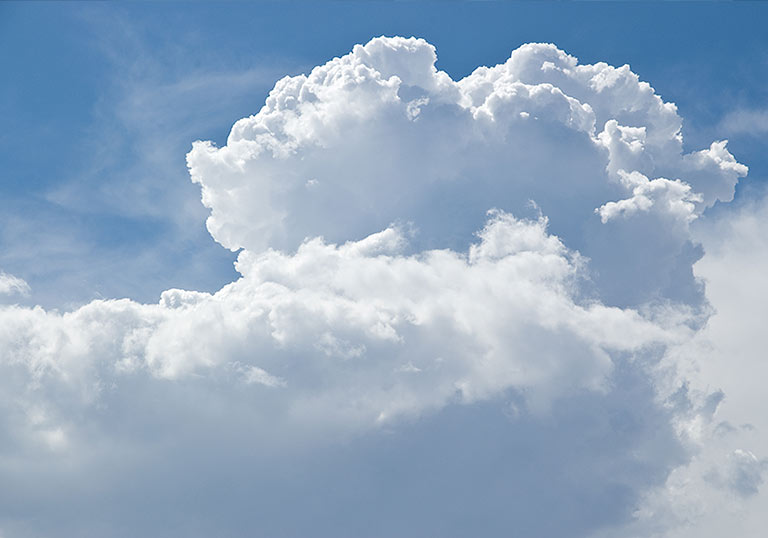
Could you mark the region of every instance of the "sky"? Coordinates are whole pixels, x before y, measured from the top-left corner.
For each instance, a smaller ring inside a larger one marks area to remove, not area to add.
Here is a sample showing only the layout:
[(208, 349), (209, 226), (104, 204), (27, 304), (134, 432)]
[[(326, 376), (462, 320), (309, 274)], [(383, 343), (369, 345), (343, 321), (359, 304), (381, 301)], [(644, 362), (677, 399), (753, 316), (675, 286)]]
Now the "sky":
[(0, 536), (375, 536), (676, 537), (762, 536), (768, 521), (768, 422), (764, 415), (768, 230), (768, 37), (763, 30), (768, 8), (758, 2), (585, 2), (37, 3), (3, 2), (0, 13)]

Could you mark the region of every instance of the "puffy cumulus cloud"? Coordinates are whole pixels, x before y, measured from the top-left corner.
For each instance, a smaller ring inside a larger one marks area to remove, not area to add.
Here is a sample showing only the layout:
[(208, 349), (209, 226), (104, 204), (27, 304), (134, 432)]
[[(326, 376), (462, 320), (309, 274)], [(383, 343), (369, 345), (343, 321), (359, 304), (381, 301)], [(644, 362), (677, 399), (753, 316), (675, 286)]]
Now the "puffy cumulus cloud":
[[(703, 487), (758, 498), (764, 456), (746, 446), (730, 447), (724, 464), (718, 464), (712, 439), (738, 422), (715, 423), (722, 393), (690, 381), (684, 366), (709, 310), (691, 265), (702, 256), (691, 230), (706, 207), (732, 198), (735, 182), (747, 172), (719, 141), (701, 152), (683, 154), (680, 116), (626, 66), (585, 65), (551, 45), (524, 45), (502, 65), (480, 68), (458, 82), (435, 68), (435, 48), (420, 39), (378, 38), (303, 75), (279, 80), (259, 113), (235, 123), (224, 148), (198, 141), (187, 156), (192, 180), (200, 184), (212, 237), (238, 254), (238, 279), (214, 293), (167, 289), (156, 304), (100, 299), (69, 312), (0, 306), (0, 480), (0, 528), (17, 536), (242, 535), (257, 527), (264, 535), (403, 536), (507, 536), (512, 528), (527, 536), (614, 536), (637, 527), (650, 536), (649, 520), (678, 525), (663, 509), (676, 477), (692, 472)], [(94, 517), (74, 518), (87, 509)]]
[(620, 169), (619, 175), (623, 184), (632, 189), (633, 197), (615, 202), (609, 202), (594, 211), (600, 215), (602, 223), (606, 223), (611, 219), (621, 216), (629, 217), (640, 211), (649, 211), (653, 208), (660, 213), (668, 215), (674, 220), (689, 222), (696, 218), (694, 201), (699, 203), (702, 199), (700, 194), (692, 193), (691, 186), (679, 180), (672, 181), (662, 178), (650, 180), (642, 174), (638, 172), (627, 173)]
[[(213, 475), (214, 489), (198, 493), (214, 517), (222, 517), (212, 494), (238, 469), (253, 481), (239, 486), (259, 498), (274, 489), (292, 497), (300, 510), (311, 510), (329, 480), (340, 490), (320, 504), (334, 518), (343, 518), (352, 505), (361, 518), (379, 520), (384, 514), (346, 498), (359, 485), (357, 474), (384, 493), (381, 500), (407, 512), (409, 502), (395, 501), (400, 487), (416, 488), (420, 495), (435, 497), (423, 514), (381, 524), (382, 535), (441, 530), (450, 535), (462, 536), (476, 524), (448, 518), (435, 527), (436, 511), (446, 504), (469, 502), (462, 487), (485, 488), (483, 499), (520, 497), (546, 475), (559, 489), (532, 496), (515, 510), (516, 522), (498, 506), (468, 506), (473, 521), (490, 517), (489, 534), (504, 534), (513, 523), (540, 535), (545, 530), (538, 518), (524, 519), (524, 513), (572, 494), (590, 480), (583, 498), (563, 504), (556, 528), (578, 526), (584, 534), (595, 525), (619, 521), (643, 487), (658, 484), (683, 453), (664, 409), (655, 404), (642, 364), (657, 357), (659, 347), (684, 340), (689, 330), (683, 326), (660, 326), (636, 311), (580, 300), (579, 286), (585, 275), (585, 261), (547, 231), (547, 219), (521, 220), (495, 210), (466, 253), (436, 249), (406, 256), (407, 238), (394, 227), (357, 241), (334, 245), (317, 238), (304, 242), (293, 255), (274, 250), (241, 253), (236, 266), (243, 277), (214, 294), (168, 289), (155, 306), (125, 300), (95, 301), (67, 314), (7, 305), (0, 310), (0, 341), (4, 342), (2, 414), (7, 441), (0, 457), (0, 472), (16, 497), (4, 499), (12, 515), (38, 499), (39, 490), (22, 484), (32, 476), (69, 487), (76, 476), (93, 474), (64, 505), (78, 512), (81, 503), (105, 507), (108, 518), (123, 521), (137, 505), (129, 474), (137, 469), (159, 474), (140, 478), (141, 495), (167, 510), (174, 534), (183, 532), (182, 515), (191, 508), (186, 487), (208, 488), (195, 465), (222, 467)], [(497, 431), (486, 462), (464, 462), (474, 471), (451, 471), (475, 445), (467, 440), (487, 435), (489, 426)], [(275, 519), (271, 501), (262, 500), (266, 529), (285, 535), (305, 535), (312, 528)], [(390, 483), (369, 467), (373, 462), (425, 469)], [(66, 535), (99, 534), (106, 522), (98, 518), (56, 532)], [(595, 503), (606, 503), (613, 490), (615, 510), (596, 518), (579, 515)], [(324, 531), (356, 536), (361, 522), (353, 518), (348, 524), (327, 526)], [(464, 486), (438, 494), (432, 489), (447, 476), (455, 476)], [(51, 528), (18, 526), (6, 515), (5, 525), (16, 533), (53, 532)], [(426, 419), (431, 438), (409, 426), (416, 418), (437, 415), (441, 419)], [(122, 512), (98, 496), (105, 489), (131, 508)], [(489, 485), (484, 478), (511, 464), (504, 483)], [(538, 458), (538, 471), (522, 474), (514, 470), (530, 458)], [(429, 466), (440, 437), (450, 444), (439, 449), (443, 465)], [(295, 464), (302, 475), (284, 478), (284, 465)], [(226, 455), (227, 464), (211, 460), (210, 451)], [(329, 451), (341, 436), (342, 457)], [(237, 518), (227, 523), (242, 530), (244, 519)], [(509, 461), (502, 445), (519, 455)], [(387, 448), (371, 447), (371, 435)], [(475, 409), (468, 417), (456, 406)], [(322, 469), (305, 466), (309, 457)], [(589, 438), (608, 446), (590, 447)], [(535, 455), (550, 442), (555, 447)], [(477, 405), (497, 401), (491, 409)], [(123, 466), (109, 467), (119, 457)], [(341, 476), (325, 476), (331, 468)]]
[(654, 346), (682, 340), (689, 331), (684, 327), (661, 327), (636, 312), (578, 300), (579, 281), (584, 278), (584, 261), (546, 231), (546, 219), (524, 221), (495, 211), (475, 242), (465, 254), (443, 249), (403, 256), (407, 241), (399, 230), (390, 228), (356, 242), (334, 245), (317, 238), (303, 243), (294, 255), (272, 250), (257, 254), (243, 251), (236, 262), (242, 278), (212, 295), (172, 289), (164, 292), (158, 305), (145, 305), (126, 300), (93, 302), (69, 314), (7, 306), (2, 311), (2, 339), (6, 344), (4, 367), (27, 372), (30, 401), (42, 405), (46, 385), (66, 386), (74, 405), (93, 405), (105, 390), (135, 376), (175, 381), (190, 376), (226, 375), (234, 381), (284, 389), (283, 403), (301, 416), (317, 415), (316, 420), (351, 420), (366, 428), (401, 414), (441, 408), (451, 401), (471, 402), (495, 396), (510, 388), (530, 393), (529, 403), (547, 407), (555, 398), (582, 390), (606, 391), (613, 365), (611, 354), (642, 354)]
[[(640, 304), (652, 295), (674, 295), (670, 278), (680, 280), (678, 260), (690, 249), (686, 223), (717, 200), (730, 201), (737, 178), (747, 173), (720, 141), (702, 151), (683, 155), (680, 119), (673, 104), (665, 102), (626, 66), (584, 65), (552, 45), (530, 44), (515, 50), (505, 64), (480, 68), (458, 82), (435, 68), (435, 49), (422, 39), (378, 38), (303, 75), (279, 80), (260, 112), (235, 124), (223, 148), (197, 141), (187, 158), (193, 180), (202, 186), (203, 203), (212, 210), (207, 225), (214, 238), (227, 248), (259, 251), (268, 246), (292, 249), (306, 237), (321, 235), (335, 242), (368, 236), (395, 222), (411, 223), (418, 232), (416, 245), (429, 248), (465, 248), (487, 209), (497, 206), (520, 215), (531, 198), (550, 219), (553, 232), (593, 261), (594, 277), (607, 285), (598, 287), (606, 301), (624, 305)], [(629, 198), (621, 207), (644, 207), (657, 199), (656, 210), (678, 220), (671, 236), (668, 223), (663, 226), (601, 224), (592, 211), (615, 199)], [(639, 174), (651, 180), (647, 188), (623, 179)], [(655, 263), (639, 273), (633, 269), (651, 254)], [(617, 257), (610, 251), (628, 244), (639, 245)]]

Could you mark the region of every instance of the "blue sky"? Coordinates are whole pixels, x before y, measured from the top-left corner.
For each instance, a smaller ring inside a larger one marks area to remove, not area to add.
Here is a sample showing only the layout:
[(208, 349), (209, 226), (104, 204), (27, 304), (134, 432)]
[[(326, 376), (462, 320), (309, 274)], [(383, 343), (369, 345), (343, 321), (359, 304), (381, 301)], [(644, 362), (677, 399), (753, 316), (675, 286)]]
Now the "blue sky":
[(0, 11), (0, 537), (232, 536), (702, 538), (763, 536), (767, 524), (768, 422), (764, 414), (768, 251), (768, 60), (767, 5), (759, 2), (586, 2), (2, 3)]

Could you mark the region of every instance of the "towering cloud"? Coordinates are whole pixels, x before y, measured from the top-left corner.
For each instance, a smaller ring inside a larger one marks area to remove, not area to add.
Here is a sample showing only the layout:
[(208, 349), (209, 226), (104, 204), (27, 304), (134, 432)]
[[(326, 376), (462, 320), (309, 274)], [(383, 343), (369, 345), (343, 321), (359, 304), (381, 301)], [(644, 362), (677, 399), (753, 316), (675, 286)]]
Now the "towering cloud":
[[(552, 45), (526, 45), (513, 52), (507, 62), (492, 68), (481, 67), (457, 83), (435, 68), (435, 49), (421, 39), (379, 38), (304, 75), (280, 80), (257, 115), (236, 122), (225, 147), (218, 149), (207, 143), (196, 143), (188, 159), (193, 180), (202, 185), (204, 204), (212, 209), (207, 225), (214, 238), (227, 248), (259, 251), (269, 246), (293, 250), (303, 238), (320, 235), (333, 242), (362, 238), (397, 221), (415, 226), (419, 246), (465, 248), (490, 207), (523, 214), (532, 199), (549, 219), (552, 231), (592, 260), (593, 275), (603, 284), (598, 291), (609, 302), (632, 306), (660, 296), (691, 300), (692, 280), (681, 275), (695, 258), (688, 242), (688, 223), (717, 200), (730, 201), (737, 178), (746, 174), (746, 167), (736, 162), (720, 141), (708, 149), (686, 155), (682, 153), (681, 121), (673, 104), (665, 103), (626, 66), (617, 68), (602, 64), (584, 66)], [(594, 217), (597, 208), (604, 222)]]
[[(435, 68), (435, 49), (421, 39), (377, 38), (303, 75), (278, 81), (260, 112), (235, 124), (224, 147), (197, 141), (187, 157), (192, 180), (201, 185), (211, 237), (238, 254), (239, 279), (213, 294), (172, 289), (151, 305), (125, 300), (95, 301), (69, 313), (7, 305), (0, 309), (0, 418), (7, 441), (0, 453), (0, 479), (8, 485), (0, 526), (20, 535), (51, 532), (57, 512), (97, 506), (104, 517), (61, 517), (60, 535), (107, 534), (242, 534), (254, 517), (264, 535), (507, 536), (513, 528), (528, 536), (591, 536), (608, 528), (614, 537), (635, 524), (652, 533), (636, 509), (651, 511), (668, 492), (670, 472), (688, 463), (704, 441), (691, 433), (697, 424), (712, 424), (721, 392), (692, 392), (677, 365), (710, 312), (703, 287), (691, 268), (703, 253), (691, 234), (692, 223), (717, 201), (731, 201), (737, 179), (747, 173), (720, 141), (694, 153), (683, 153), (680, 116), (626, 66), (584, 65), (552, 45), (525, 44), (498, 67), (481, 67), (459, 82)], [(750, 496), (759, 490), (762, 459), (739, 447), (708, 481)], [(24, 510), (35, 502), (45, 515), (33, 522)], [(153, 515), (139, 524), (132, 519), (140, 508)], [(30, 474), (53, 487), (31, 486)]]

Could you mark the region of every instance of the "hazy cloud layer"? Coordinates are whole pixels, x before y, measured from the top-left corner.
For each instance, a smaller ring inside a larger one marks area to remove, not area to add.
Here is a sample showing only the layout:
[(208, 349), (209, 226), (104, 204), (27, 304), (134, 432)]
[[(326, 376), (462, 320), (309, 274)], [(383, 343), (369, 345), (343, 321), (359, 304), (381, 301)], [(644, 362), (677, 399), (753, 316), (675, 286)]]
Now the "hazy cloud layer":
[[(69, 313), (8, 305), (0, 307), (0, 421), (4, 438), (0, 448), (0, 528), (14, 536), (248, 535), (283, 536), (502, 536), (514, 529), (526, 536), (641, 536), (676, 532), (691, 523), (669, 509), (679, 505), (680, 476), (708, 501), (726, 490), (741, 499), (758, 499), (766, 461), (757, 447), (733, 440), (718, 457), (722, 432), (742, 428), (736, 417), (751, 411), (748, 403), (721, 421), (719, 383), (703, 383), (692, 367), (705, 341), (722, 339), (706, 322), (711, 310), (696, 271), (717, 271), (723, 256), (705, 254), (692, 230), (707, 207), (732, 200), (736, 181), (748, 172), (718, 140), (704, 150), (683, 154), (680, 116), (626, 66), (584, 65), (551, 45), (524, 45), (504, 65), (479, 68), (460, 82), (435, 69), (435, 48), (420, 39), (378, 38), (303, 75), (279, 80), (259, 113), (235, 123), (224, 148), (197, 141), (187, 157), (192, 180), (201, 185), (211, 236), (238, 254), (239, 279), (213, 294), (170, 289), (153, 305), (124, 300), (95, 301)], [(0, 289), (24, 291), (12, 276), (1, 274)], [(719, 294), (710, 298), (718, 309), (729, 300)], [(73, 516), (93, 507), (98, 516)]]

